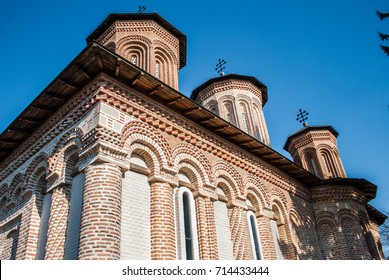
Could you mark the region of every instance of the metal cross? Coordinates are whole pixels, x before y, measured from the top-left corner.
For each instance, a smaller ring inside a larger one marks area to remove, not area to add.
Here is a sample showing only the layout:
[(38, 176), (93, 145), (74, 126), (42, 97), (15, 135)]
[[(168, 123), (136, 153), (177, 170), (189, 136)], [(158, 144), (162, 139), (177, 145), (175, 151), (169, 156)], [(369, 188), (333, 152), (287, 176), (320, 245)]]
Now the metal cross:
[(215, 69), (220, 75), (221, 76), (225, 75), (224, 74), (223, 69), (224, 71), (225, 67), (224, 65), (226, 64), (226, 61), (223, 59), (219, 59)]
[(146, 7), (144, 6), (139, 6), (138, 14), (139, 13), (143, 13), (146, 9)]
[(304, 126), (307, 126), (307, 124), (306, 120), (308, 120), (308, 117), (309, 113), (304, 110), (304, 111), (300, 109), (299, 110), (299, 114), (298, 112), (296, 120), (300, 122), (301, 124), (302, 122)]

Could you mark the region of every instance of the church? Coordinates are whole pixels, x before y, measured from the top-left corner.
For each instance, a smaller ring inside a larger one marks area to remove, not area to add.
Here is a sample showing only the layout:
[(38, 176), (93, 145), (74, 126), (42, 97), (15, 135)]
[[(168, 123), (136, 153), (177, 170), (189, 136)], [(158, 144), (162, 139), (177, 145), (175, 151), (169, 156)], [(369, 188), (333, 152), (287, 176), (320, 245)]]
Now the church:
[(134, 13), (130, 14), (111, 14), (86, 38), (87, 46), (32, 102), (0, 135), (0, 259), (73, 260), (269, 260), (277, 259), (308, 260), (384, 259), (378, 228), (387, 218), (368, 203), (376, 196), (377, 186), (365, 179), (347, 178), (337, 146), (338, 133), (331, 125), (307, 126), (287, 137), (284, 149), (290, 153), (293, 162), (272, 148), (263, 109), (268, 99), (267, 86), (254, 77), (237, 74), (229, 74), (210, 79), (192, 91), (190, 98), (179, 92), (178, 72), (186, 63), (186, 36), (157, 13)]

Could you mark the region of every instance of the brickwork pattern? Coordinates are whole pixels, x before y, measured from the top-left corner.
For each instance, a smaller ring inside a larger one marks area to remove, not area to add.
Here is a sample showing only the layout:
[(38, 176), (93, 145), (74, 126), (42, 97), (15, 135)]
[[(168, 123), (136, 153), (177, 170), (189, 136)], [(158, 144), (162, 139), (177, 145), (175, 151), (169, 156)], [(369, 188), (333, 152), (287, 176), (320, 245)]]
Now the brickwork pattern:
[(151, 215), (150, 219), (151, 241), (151, 259), (156, 260), (172, 260), (176, 259), (176, 250), (175, 227), (174, 215), (173, 194), (173, 188), (168, 183), (162, 182), (151, 183)]
[(64, 255), (65, 244), (66, 238), (67, 224), (69, 211), (70, 191), (71, 187), (68, 185), (58, 187), (53, 190), (51, 207), (50, 212), (49, 225), (47, 234), (46, 251), (45, 260), (56, 260), (63, 259)]
[(80, 234), (79, 255), (79, 259), (84, 260), (111, 260), (120, 259), (120, 229), (121, 207), (121, 197), (122, 171), (118, 166), (108, 163), (96, 163), (86, 167), (85, 172), (84, 195)]

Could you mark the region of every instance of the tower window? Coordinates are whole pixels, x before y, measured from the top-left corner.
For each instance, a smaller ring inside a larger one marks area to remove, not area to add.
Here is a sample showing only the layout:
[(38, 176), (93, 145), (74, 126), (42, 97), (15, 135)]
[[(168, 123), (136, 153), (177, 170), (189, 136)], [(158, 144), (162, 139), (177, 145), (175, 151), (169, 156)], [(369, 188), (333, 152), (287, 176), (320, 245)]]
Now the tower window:
[(311, 171), (317, 176), (318, 176), (318, 172), (317, 169), (316, 164), (312, 156), (310, 156), (309, 155), (308, 160), (310, 167)]
[(135, 65), (137, 65), (137, 56), (133, 55), (132, 55), (131, 59), (131, 63)]
[(155, 77), (158, 78), (159, 78), (160, 74), (160, 64), (157, 60), (155, 67)]

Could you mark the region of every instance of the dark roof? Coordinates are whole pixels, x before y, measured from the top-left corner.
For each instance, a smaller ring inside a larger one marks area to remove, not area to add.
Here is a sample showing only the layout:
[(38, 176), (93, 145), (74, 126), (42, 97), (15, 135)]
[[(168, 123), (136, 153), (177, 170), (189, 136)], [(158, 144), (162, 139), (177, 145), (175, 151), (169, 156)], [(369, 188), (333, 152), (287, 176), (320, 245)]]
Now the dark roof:
[(96, 40), (117, 20), (152, 20), (156, 22), (167, 30), (179, 39), (180, 47), (180, 69), (186, 65), (186, 43), (187, 39), (186, 36), (157, 13), (111, 13), (86, 39), (88, 45), (91, 41)]
[(267, 86), (254, 77), (253, 76), (249, 76), (234, 74), (227, 74), (229, 75), (225, 75), (213, 78), (207, 81), (192, 91), (191, 98), (191, 99), (196, 100), (197, 97), (199, 93), (200, 92), (206, 88), (213, 84), (221, 81), (225, 81), (231, 79), (243, 80), (248, 81), (252, 83), (261, 90), (262, 94), (262, 102), (263, 102), (262, 106), (264, 106), (266, 103), (268, 99)]
[(71, 98), (99, 74), (104, 73), (125, 84), (129, 84), (138, 91), (164, 104), (168, 104), (170, 109), (174, 110), (213, 133), (242, 148), (301, 182), (308, 185), (320, 181), (320, 179), (261, 142), (232, 125), (177, 91), (131, 63), (122, 57), (110, 51), (93, 40), (33, 101), (0, 135), (0, 164), (22, 145), (24, 141), (33, 136), (46, 121), (51, 117)]
[(368, 201), (375, 198), (376, 196), (377, 186), (374, 184), (362, 178), (332, 178), (330, 179), (324, 179), (317, 183), (313, 184), (313, 186), (331, 185), (338, 186), (350, 186), (354, 187), (360, 191), (363, 192)]
[(387, 216), (382, 213), (378, 210), (372, 206), (368, 204), (366, 205), (366, 209), (367, 211), (369, 216), (377, 221), (378, 225), (382, 225), (385, 221), (387, 218)]
[(307, 186), (318, 186), (324, 184), (351, 184), (362, 190), (370, 198), (375, 197), (376, 186), (363, 179), (337, 179), (323, 180), (319, 178), (266, 145), (204, 108), (193, 100), (187, 97), (131, 63), (122, 57), (110, 51), (96, 42), (91, 42), (31, 103), (0, 135), (0, 165), (18, 149), (23, 149), (32, 155), (38, 151), (38, 147), (32, 147), (28, 142), (24, 145), (25, 141), (35, 142), (41, 134), (36, 134), (45, 122), (49, 120), (59, 110), (65, 110), (65, 104), (85, 86), (96, 78), (99, 74), (103, 73), (124, 84), (129, 85), (139, 92), (160, 103), (168, 105), (170, 109), (177, 112), (210, 132), (215, 134), (257, 157)]
[(284, 150), (288, 151), (290, 143), (295, 137), (300, 136), (311, 131), (315, 131), (326, 130), (330, 131), (335, 137), (338, 137), (339, 133), (331, 126), (304, 126), (304, 127), (296, 132), (289, 136), (288, 137), (286, 142), (283, 148)]

